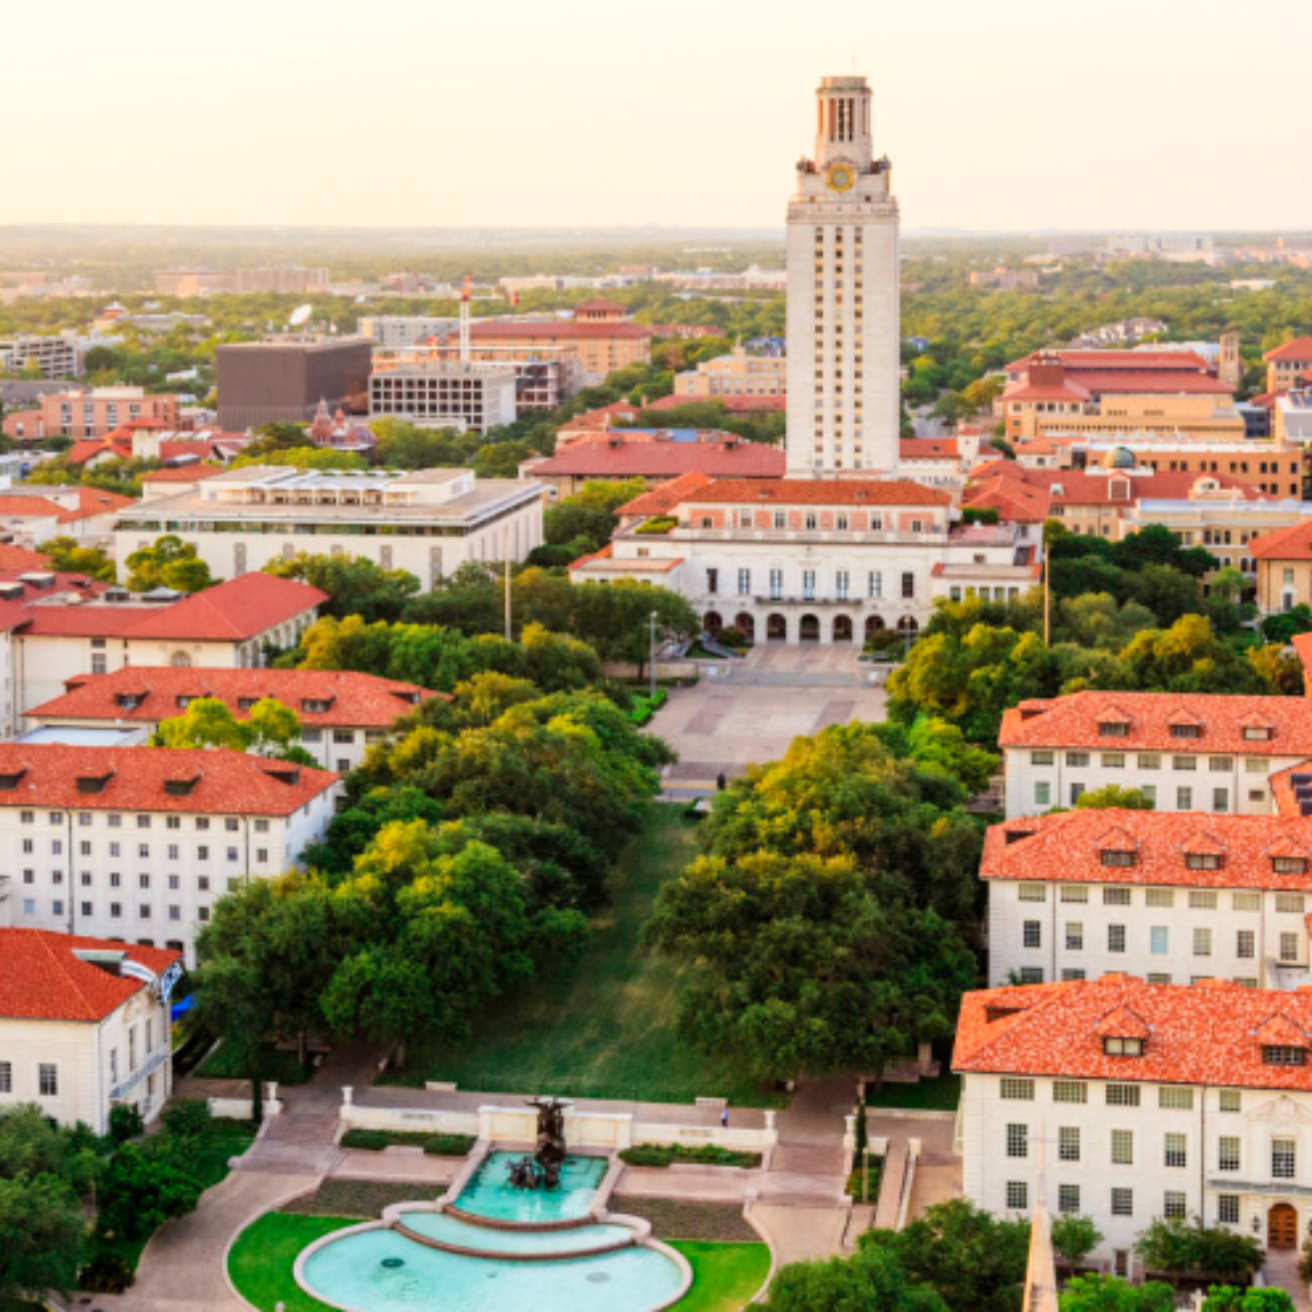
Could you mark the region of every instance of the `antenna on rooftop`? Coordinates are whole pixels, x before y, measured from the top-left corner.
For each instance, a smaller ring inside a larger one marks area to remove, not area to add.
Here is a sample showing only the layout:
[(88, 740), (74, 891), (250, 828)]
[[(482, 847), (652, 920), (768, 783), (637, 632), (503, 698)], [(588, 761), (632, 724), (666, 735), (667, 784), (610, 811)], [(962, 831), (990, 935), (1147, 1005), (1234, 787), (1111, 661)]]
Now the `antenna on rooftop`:
[(468, 365), (470, 356), (470, 302), (472, 283), (472, 272), (466, 272), (461, 295), (459, 340), (460, 350), (460, 360), (462, 365)]

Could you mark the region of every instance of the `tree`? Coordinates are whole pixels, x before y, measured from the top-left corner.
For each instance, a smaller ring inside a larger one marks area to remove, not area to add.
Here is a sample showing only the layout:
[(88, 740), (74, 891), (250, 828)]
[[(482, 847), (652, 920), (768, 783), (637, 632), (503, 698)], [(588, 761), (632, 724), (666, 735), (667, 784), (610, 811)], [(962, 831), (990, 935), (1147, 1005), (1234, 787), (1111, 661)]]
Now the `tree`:
[(223, 701), (217, 698), (201, 697), (190, 702), (182, 715), (161, 722), (151, 739), (151, 745), (174, 748), (227, 748), (238, 751), (246, 751), (251, 736), (245, 725), (239, 723)]
[(1132, 1286), (1125, 1280), (1112, 1276), (1091, 1274), (1072, 1277), (1060, 1297), (1060, 1312), (1174, 1312), (1176, 1306), (1174, 1289), (1168, 1283), (1150, 1282), (1140, 1286)]
[(202, 1190), (198, 1181), (164, 1152), (151, 1152), (134, 1142), (122, 1146), (115, 1154), (105, 1175), (99, 1199), (98, 1226), (102, 1233), (128, 1239), (144, 1239), (167, 1220), (187, 1214), (195, 1209)]
[(1210, 1276), (1247, 1278), (1264, 1264), (1264, 1250), (1252, 1236), (1238, 1234), (1222, 1226), (1205, 1226), (1199, 1217), (1190, 1221), (1184, 1218), (1154, 1219), (1138, 1238), (1136, 1249), (1148, 1271), (1177, 1276)]
[(1153, 801), (1142, 790), (1111, 784), (1098, 789), (1088, 790), (1080, 795), (1075, 802), (1076, 809), (1102, 809), (1115, 808), (1131, 810), (1154, 810)]
[(129, 572), (127, 587), (134, 591), (149, 591), (159, 588), (167, 588), (182, 592), (195, 593), (214, 584), (207, 564), (197, 556), (197, 548), (174, 535), (166, 535), (157, 539), (153, 546), (139, 549), (128, 556), (126, 562)]
[(927, 1284), (936, 1289), (952, 1312), (1015, 1312), (1025, 1275), (1031, 1229), (1027, 1221), (999, 1219), (961, 1198), (934, 1205), (899, 1231), (871, 1230), (859, 1238), (860, 1249), (884, 1249), (892, 1254), (912, 1284)]
[(662, 888), (646, 932), (649, 941), (667, 950), (687, 970), (681, 1002), (683, 1026), (705, 1048), (736, 1053), (759, 1079), (783, 1079), (853, 1069), (871, 1071), (878, 1080), (887, 1062), (914, 1049), (917, 1042), (947, 1037), (962, 993), (975, 980), (975, 961), (947, 922), (933, 912), (882, 899), (850, 856), (785, 855), (760, 851), (732, 860), (706, 855)]
[(615, 482), (596, 480), (587, 480), (577, 492), (548, 507), (544, 515), (544, 534), (547, 545), (560, 545), (585, 539), (588, 551), (597, 551), (609, 542), (615, 527), (615, 510), (643, 493), (645, 485), (641, 477)]
[(1201, 1312), (1294, 1312), (1295, 1305), (1290, 1295), (1283, 1289), (1250, 1287), (1241, 1289), (1231, 1286), (1210, 1286)]
[(231, 469), (257, 465), (291, 466), (301, 470), (362, 470), (368, 468), (368, 462), (358, 453), (305, 445), (294, 447), (282, 447), (254, 452), (244, 451), (232, 461)]
[(411, 573), (398, 569), (384, 569), (367, 558), (307, 554), (302, 552), (289, 559), (273, 560), (263, 568), (277, 577), (298, 579), (329, 593), (330, 601), (322, 607), (322, 614), (342, 619), (356, 614), (369, 624), (379, 620), (393, 621), (399, 619), (408, 599), (419, 591), (419, 580)]
[(81, 1260), (85, 1223), (77, 1196), (67, 1184), (52, 1174), (20, 1175), (0, 1179), (0, 1304), (40, 1302), (49, 1290), (66, 1291), (74, 1287)]
[(881, 1249), (861, 1249), (852, 1257), (794, 1263), (779, 1269), (770, 1285), (767, 1299), (762, 1306), (765, 1312), (953, 1312), (931, 1285), (912, 1286), (893, 1255)]
[(1287, 644), (1298, 634), (1312, 630), (1312, 608), (1300, 603), (1287, 611), (1267, 616), (1262, 622), (1261, 629), (1263, 637), (1269, 642), (1283, 645)]
[(1091, 1218), (1077, 1214), (1068, 1214), (1057, 1217), (1051, 1224), (1051, 1239), (1054, 1250), (1071, 1265), (1078, 1266), (1102, 1242), (1103, 1236)]
[(38, 549), (51, 557), (51, 567), (56, 570), (86, 575), (98, 581), (112, 583), (116, 576), (115, 564), (102, 548), (84, 546), (70, 536), (58, 536), (39, 545)]

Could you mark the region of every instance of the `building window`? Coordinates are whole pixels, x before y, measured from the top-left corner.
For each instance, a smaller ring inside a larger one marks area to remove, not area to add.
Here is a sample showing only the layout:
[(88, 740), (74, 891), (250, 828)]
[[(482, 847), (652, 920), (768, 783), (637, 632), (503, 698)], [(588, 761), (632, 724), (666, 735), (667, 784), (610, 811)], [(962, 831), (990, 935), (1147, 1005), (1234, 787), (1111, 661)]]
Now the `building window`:
[(1218, 1140), (1218, 1171), (1236, 1171), (1240, 1170), (1241, 1154), (1241, 1142), (1239, 1136), (1221, 1136)]
[(1028, 882), (1018, 884), (1018, 899), (1023, 902), (1038, 903), (1046, 902), (1046, 885), (1042, 883)]
[(1241, 1091), (1230, 1089), (1221, 1089), (1218, 1095), (1219, 1110), (1224, 1113), (1240, 1113), (1242, 1102)]
[(1033, 1079), (1003, 1077), (1000, 1083), (1001, 1097), (1005, 1100), (1033, 1101), (1035, 1096), (1035, 1083)]
[(1273, 1138), (1271, 1142), (1271, 1174), (1274, 1179), (1294, 1179), (1296, 1174), (1296, 1140), (1287, 1138)]
[(1049, 782), (1044, 781), (1035, 783), (1034, 798), (1035, 806), (1048, 807), (1051, 802), (1051, 786)]
[(751, 573), (750, 569), (739, 569), (737, 572), (737, 589), (738, 595), (743, 596), (751, 595)]
[(1081, 1157), (1081, 1132), (1079, 1127), (1060, 1127), (1058, 1133), (1058, 1152), (1059, 1160), (1066, 1162), (1079, 1162)]
[(1020, 1181), (1009, 1181), (1006, 1185), (1006, 1205), (1008, 1209), (1019, 1210), (1028, 1210), (1028, 1186), (1026, 1182)]
[(1028, 949), (1037, 949), (1041, 947), (1041, 921), (1024, 921), (1023, 926), (1023, 946)]
[(712, 568), (706, 569), (706, 589), (709, 594), (714, 594), (718, 592), (718, 569)]
[(779, 569), (771, 569), (769, 575), (769, 591), (771, 600), (778, 600), (782, 598), (783, 580), (783, 571)]
[(58, 1097), (58, 1070), (55, 1064), (41, 1063), (38, 1068), (38, 1094), (43, 1097)]
[(1165, 1134), (1164, 1143), (1164, 1166), (1172, 1168), (1182, 1168), (1187, 1166), (1187, 1145), (1186, 1136), (1182, 1133), (1174, 1132)]
[(1194, 928), (1193, 933), (1193, 956), (1210, 956), (1212, 952), (1212, 932), (1210, 928)]
[(915, 595), (915, 577), (913, 573), (909, 572), (904, 572), (901, 577), (901, 595), (903, 599), (913, 599)]
[(1279, 958), (1281, 962), (1297, 962), (1299, 954), (1299, 937), (1296, 933), (1282, 932), (1279, 936)]
[(13, 1092), (12, 1062), (6, 1060), (0, 1062), (0, 1094), (9, 1094)]
[(1218, 908), (1218, 895), (1215, 891), (1194, 890), (1189, 893), (1189, 905), (1191, 909), (1204, 909), (1213, 910)]
[(1302, 914), (1304, 910), (1304, 897), (1296, 894), (1277, 893), (1275, 900), (1275, 908), (1277, 912)]
[(868, 594), (871, 599), (879, 599), (882, 595), (882, 573), (877, 571), (871, 571), (868, 576)]
[(1011, 1158), (1024, 1158), (1028, 1156), (1028, 1126), (1024, 1124), (1008, 1124), (1006, 1128), (1006, 1157)]
[(1131, 890), (1127, 888), (1103, 888), (1103, 905), (1127, 906), (1131, 904)]
[(1133, 1131), (1113, 1129), (1111, 1133), (1111, 1163), (1117, 1165), (1133, 1165), (1134, 1156), (1133, 1149)]
[(1173, 890), (1150, 888), (1146, 890), (1145, 900), (1148, 907), (1172, 907), (1174, 903), (1174, 894)]
[(1240, 1197), (1236, 1195), (1217, 1195), (1217, 1215), (1219, 1223), (1237, 1225), (1240, 1219)]
[(1060, 901), (1064, 903), (1081, 904), (1087, 904), (1089, 900), (1089, 888), (1084, 885), (1063, 885), (1060, 891)]
[(1065, 926), (1065, 946), (1067, 951), (1082, 951), (1084, 947), (1084, 927), (1082, 922), (1067, 922)]
[(1052, 1097), (1054, 1102), (1081, 1104), (1086, 1104), (1088, 1099), (1088, 1086), (1086, 1082), (1080, 1081), (1063, 1081), (1059, 1080), (1052, 1083)]
[(1160, 1086), (1159, 1091), (1159, 1107), (1164, 1109), (1183, 1110), (1192, 1110), (1194, 1103), (1194, 1092), (1192, 1088), (1177, 1086)]
[(1186, 1196), (1183, 1192), (1175, 1191), (1166, 1191), (1164, 1195), (1164, 1201), (1163, 1212), (1166, 1219), (1183, 1219), (1187, 1214)]
[(1141, 1098), (1141, 1091), (1140, 1086), (1135, 1084), (1110, 1083), (1106, 1086), (1105, 1095), (1106, 1105), (1127, 1106), (1139, 1107)]
[(1080, 1189), (1079, 1185), (1063, 1184), (1058, 1186), (1058, 1212), (1062, 1214), (1075, 1214), (1080, 1212)]
[(1124, 953), (1126, 949), (1126, 927), (1122, 925), (1108, 925), (1107, 930), (1107, 949), (1109, 953)]
[(1253, 959), (1255, 955), (1255, 930), (1239, 930), (1236, 934), (1236, 956), (1241, 959)]
[(1111, 1214), (1115, 1216), (1133, 1216), (1133, 1189), (1121, 1187), (1111, 1189)]

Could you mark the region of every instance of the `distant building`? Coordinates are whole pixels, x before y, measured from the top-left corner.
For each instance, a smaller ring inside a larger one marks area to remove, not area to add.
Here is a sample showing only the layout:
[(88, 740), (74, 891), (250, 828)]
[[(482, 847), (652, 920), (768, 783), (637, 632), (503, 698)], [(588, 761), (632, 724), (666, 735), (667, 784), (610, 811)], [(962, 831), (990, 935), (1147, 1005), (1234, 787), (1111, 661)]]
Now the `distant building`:
[(75, 339), (62, 336), (49, 336), (45, 337), (21, 335), (0, 340), (0, 372), (19, 373), (33, 366), (38, 367), (45, 378), (52, 379), (73, 377), (82, 373), (82, 358)]
[(428, 469), (401, 474), (383, 471), (301, 472), (291, 467), (255, 465), (226, 471), (204, 481), (194, 493), (153, 500), (119, 512), (115, 540), (119, 560), (168, 531), (194, 546), (216, 576), (235, 580), (275, 559), (288, 559), (301, 552), (366, 558), (386, 569), (407, 569), (428, 589), (469, 561), (523, 560), (542, 540), (542, 486), (532, 481), (476, 478), (469, 469)]
[(611, 372), (650, 361), (653, 329), (628, 318), (622, 306), (608, 301), (591, 301), (578, 306), (574, 319), (520, 317), (516, 318), (476, 319), (470, 328), (473, 348), (528, 348), (570, 352), (576, 357), (582, 370), (584, 385), (600, 384)]
[(1308, 385), (1292, 388), (1288, 391), (1275, 397), (1271, 414), (1273, 418), (1275, 435), (1278, 440), (1301, 445), (1305, 451), (1312, 452), (1312, 382)]
[(366, 403), (372, 351), (370, 341), (361, 337), (336, 338), (311, 335), (286, 334), (258, 341), (221, 345), (215, 350), (219, 426), (235, 430), (260, 427), (275, 422), (308, 423), (322, 400), (332, 409), (363, 410)]
[(453, 316), (408, 316), (387, 315), (362, 317), (359, 321), (359, 334), (369, 338), (378, 347), (390, 350), (401, 350), (427, 344), (431, 339), (439, 338), (458, 331), (459, 319)]
[(1305, 382), (1312, 383), (1312, 337), (1299, 337), (1263, 354), (1263, 358), (1268, 368), (1267, 393), (1282, 394), (1300, 386)]
[(729, 354), (701, 362), (694, 370), (676, 375), (673, 394), (687, 400), (715, 399), (730, 395), (783, 396), (787, 391), (787, 360), (781, 357), (749, 354), (745, 347), (738, 346)]
[(1215, 258), (1214, 240), (1211, 235), (1183, 233), (1150, 233), (1114, 236), (1107, 240), (1106, 253), (1115, 258), (1143, 258), (1158, 259), (1170, 262), (1192, 262), (1213, 263)]
[(151, 394), (139, 387), (118, 386), (90, 389), (78, 388), (43, 396), (33, 408), (6, 414), (2, 430), (7, 437), (22, 441), (37, 441), (56, 436), (70, 437), (76, 440), (98, 438), (134, 420), (152, 420), (167, 428), (182, 428), (178, 396), (170, 394)]
[(1249, 553), (1256, 562), (1257, 590), (1256, 603), (1263, 614), (1288, 611), (1299, 605), (1312, 606), (1312, 521), (1303, 520), (1251, 539), (1249, 543)]
[(170, 1000), (182, 955), (179, 949), (31, 928), (0, 928), (0, 958), (6, 965), (0, 976), (0, 1105), (33, 1104), (56, 1123), (70, 1127), (82, 1123), (99, 1135), (108, 1134), (110, 1111), (116, 1106), (133, 1106), (150, 1125), (172, 1094)]
[(513, 365), (466, 362), (423, 352), (384, 353), (375, 358), (369, 381), (369, 417), (394, 416), (422, 427), (486, 433), (490, 428), (514, 423), (517, 416), (517, 381)]
[(155, 290), (157, 294), (181, 297), (192, 297), (231, 293), (274, 293), (289, 294), (322, 293), (328, 289), (329, 269), (322, 267), (281, 266), (233, 270), (168, 270), (155, 273)]
[(994, 289), (1001, 291), (1028, 290), (1038, 289), (1040, 282), (1040, 273), (1036, 270), (1014, 270), (999, 266), (991, 270), (982, 271), (978, 270), (972, 271), (969, 276), (970, 287)]

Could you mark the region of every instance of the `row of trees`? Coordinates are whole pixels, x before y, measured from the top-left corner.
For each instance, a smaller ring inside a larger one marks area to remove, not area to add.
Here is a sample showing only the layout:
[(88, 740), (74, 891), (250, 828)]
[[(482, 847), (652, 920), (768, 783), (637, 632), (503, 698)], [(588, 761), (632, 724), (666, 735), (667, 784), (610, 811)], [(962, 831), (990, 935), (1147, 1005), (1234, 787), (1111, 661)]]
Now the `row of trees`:
[(720, 795), (702, 830), (703, 853), (679, 878), (663, 887), (646, 930), (647, 939), (684, 963), (681, 1010), (688, 1036), (708, 1049), (734, 1052), (759, 1078), (777, 1080), (842, 1070), (865, 1070), (878, 1078), (889, 1061), (914, 1049), (916, 1042), (949, 1036), (962, 993), (976, 982), (976, 962), (969, 943), (977, 936), (979, 825), (962, 808), (968, 794), (997, 762), (987, 753), (968, 747), (950, 724), (923, 722), (905, 734), (885, 726), (854, 723), (795, 740), (782, 761), (754, 768)]

